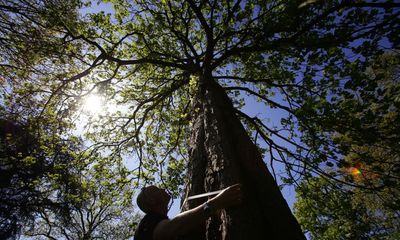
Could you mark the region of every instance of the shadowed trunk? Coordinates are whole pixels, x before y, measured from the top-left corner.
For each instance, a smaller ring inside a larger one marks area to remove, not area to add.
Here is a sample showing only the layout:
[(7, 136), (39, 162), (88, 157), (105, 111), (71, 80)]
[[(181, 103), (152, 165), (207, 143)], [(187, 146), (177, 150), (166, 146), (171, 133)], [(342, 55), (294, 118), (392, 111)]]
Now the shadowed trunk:
[[(220, 216), (211, 217), (204, 225), (186, 239), (242, 239), (286, 239), (290, 240), (305, 239), (298, 223), (292, 214), (277, 185), (268, 170), (257, 148), (248, 135), (235, 113), (232, 103), (222, 88), (210, 76), (201, 78), (199, 90), (193, 102), (192, 127), (192, 135), (190, 141), (188, 175), (189, 182), (186, 188), (186, 196), (222, 189), (232, 184), (239, 183), (243, 185), (244, 200), (242, 205), (221, 212)], [(183, 209), (190, 209), (207, 200), (205, 198), (200, 200), (187, 202)]]

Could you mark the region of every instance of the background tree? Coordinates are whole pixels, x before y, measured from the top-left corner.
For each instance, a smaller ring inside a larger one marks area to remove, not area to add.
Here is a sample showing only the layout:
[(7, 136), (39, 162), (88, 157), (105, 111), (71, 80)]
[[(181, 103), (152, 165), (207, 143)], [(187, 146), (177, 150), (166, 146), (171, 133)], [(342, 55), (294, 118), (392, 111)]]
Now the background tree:
[(333, 184), (322, 177), (313, 177), (302, 183), (297, 190), (298, 200), (295, 205), (296, 214), (304, 229), (309, 231), (313, 239), (395, 239), (399, 237), (400, 231), (399, 211), (400, 197), (399, 187), (400, 181), (399, 168), (400, 164), (399, 145), (399, 116), (400, 105), (399, 96), (400, 86), (399, 57), (398, 52), (389, 51), (385, 54), (377, 57), (365, 72), (354, 75), (353, 79), (343, 86), (343, 90), (334, 96), (337, 116), (335, 125), (331, 125), (329, 137), (340, 155), (337, 166), (330, 164), (328, 169), (343, 182), (339, 184)]
[[(327, 161), (336, 162), (337, 151), (331, 145), (324, 128), (331, 122), (320, 121), (330, 110), (329, 96), (348, 80), (355, 69), (365, 69), (371, 57), (379, 53), (382, 45), (392, 47), (398, 43), (399, 15), (399, 4), (394, 2), (346, 1), (226, 1), (189, 1), (106, 1), (115, 7), (112, 13), (105, 12), (74, 14), (68, 20), (56, 4), (22, 3), (23, 7), (41, 6), (44, 13), (55, 13), (49, 18), (41, 18), (46, 24), (50, 18), (55, 25), (39, 25), (40, 30), (49, 30), (50, 38), (62, 49), (56, 57), (45, 54), (46, 47), (37, 51), (44, 57), (34, 62), (35, 69), (46, 70), (42, 72), (27, 70), (28, 79), (36, 84), (22, 84), (13, 82), (19, 90), (29, 89), (29, 97), (38, 100), (39, 117), (49, 107), (55, 106), (55, 116), (72, 116), (81, 98), (97, 91), (116, 110), (89, 122), (87, 137), (95, 142), (93, 149), (106, 148), (117, 154), (137, 153), (138, 163), (134, 174), (140, 180), (160, 180), (169, 179), (169, 183), (180, 184), (183, 178), (172, 175), (186, 158), (188, 169), (185, 196), (221, 188), (235, 182), (243, 182), (246, 199), (242, 207), (225, 212), (220, 219), (215, 217), (200, 231), (208, 237), (240, 239), (256, 238), (267, 233), (270, 239), (302, 239), (302, 234), (265, 163), (260, 152), (267, 153), (271, 171), (277, 162), (282, 162), (288, 172), (286, 178), (289, 183), (311, 172), (335, 179), (322, 168)], [(241, 111), (242, 102), (240, 93), (247, 93), (271, 108), (281, 109), (286, 114), (277, 129)], [(3, 67), (8, 68), (19, 64), (13, 60), (23, 51), (15, 51), (13, 57), (6, 55), (5, 60), (13, 63)], [(263, 142), (261, 151), (250, 137), (255, 133)], [(3, 11), (11, 20), (20, 13)], [(23, 25), (37, 30), (37, 24)], [(23, 43), (33, 40), (29, 33)], [(189, 208), (200, 203), (189, 201)], [(25, 95), (17, 93), (17, 99), (24, 99)], [(7, 80), (12, 82), (13, 75), (8, 75)], [(16, 3), (5, 2), (5, 7)], [(194, 234), (199, 238), (203, 238), (202, 234)]]
[(299, 222), (310, 238), (311, 239), (327, 239), (325, 240), (336, 239), (398, 239), (399, 235), (399, 231), (398, 210), (383, 204), (384, 203), (377, 194), (361, 192), (347, 187), (341, 184), (333, 185), (323, 178), (319, 177), (314, 177), (303, 183), (296, 189), (298, 200), (295, 204), (295, 213)]
[[(124, 166), (115, 164), (115, 161), (104, 158), (96, 162), (90, 169), (82, 171), (80, 182), (83, 187), (83, 191), (74, 196), (74, 203), (68, 216), (63, 216), (51, 211), (41, 211), (35, 221), (35, 225), (24, 231), (24, 236), (30, 236), (34, 239), (83, 239), (87, 240), (92, 239), (129, 239), (133, 237), (136, 225), (140, 219), (134, 209), (132, 200), (133, 196), (133, 191), (131, 183), (128, 178), (128, 171)], [(99, 155), (95, 158), (101, 158)]]
[(6, 239), (14, 237), (20, 233), (21, 227), (25, 224), (31, 224), (34, 218), (34, 214), (45, 210), (52, 211), (56, 214), (63, 216), (67, 215), (70, 202), (67, 196), (80, 190), (76, 177), (79, 168), (79, 164), (74, 161), (76, 158), (75, 151), (77, 150), (76, 143), (72, 139), (66, 140), (54, 135), (47, 135), (49, 128), (48, 124), (44, 128), (40, 129), (42, 136), (37, 136), (33, 134), (37, 129), (30, 125), (8, 120), (0, 119), (0, 178), (1, 182), (0, 187), (0, 235), (2, 239)]

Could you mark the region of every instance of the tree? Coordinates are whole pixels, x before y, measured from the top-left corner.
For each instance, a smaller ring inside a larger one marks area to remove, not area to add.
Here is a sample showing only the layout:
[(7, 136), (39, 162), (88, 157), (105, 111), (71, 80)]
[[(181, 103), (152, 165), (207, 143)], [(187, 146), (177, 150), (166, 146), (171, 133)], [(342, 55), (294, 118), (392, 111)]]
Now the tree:
[[(34, 226), (25, 229), (23, 235), (33, 237), (33, 239), (80, 239), (84, 240), (95, 239), (129, 239), (133, 237), (136, 226), (139, 220), (139, 216), (135, 213), (132, 200), (133, 194), (131, 183), (128, 178), (128, 170), (123, 166), (119, 165), (115, 165), (115, 161), (111, 161), (105, 158), (97, 162), (88, 170), (81, 172), (81, 183), (84, 190), (74, 196), (73, 206), (69, 215), (65, 216), (58, 215), (54, 212), (45, 210), (40, 212), (40, 217), (36, 218)], [(95, 157), (100, 159), (100, 156)]]
[(1, 118), (0, 123), (0, 234), (1, 239), (10, 239), (18, 235), (22, 226), (31, 224), (34, 218), (34, 214), (41, 211), (51, 211), (61, 216), (68, 214), (68, 205), (70, 204), (67, 195), (78, 191), (79, 186), (75, 178), (78, 165), (74, 165), (75, 155), (71, 152), (76, 151), (76, 146), (72, 139), (68, 140), (61, 139), (53, 136), (44, 135), (49, 128), (48, 126), (41, 130), (42, 136), (33, 135), (34, 129), (31, 125), (11, 121)]
[(349, 189), (344, 185), (334, 185), (325, 179), (320, 177), (314, 177), (302, 183), (296, 191), (298, 200), (295, 204), (295, 213), (303, 229), (308, 232), (310, 239), (325, 239), (323, 240), (337, 239), (398, 239), (400, 232), (399, 230), (398, 211), (387, 206), (376, 193), (368, 193), (360, 191), (357, 189)]
[(332, 164), (329, 168), (331, 172), (339, 177), (342, 183), (338, 184), (333, 184), (322, 177), (313, 177), (303, 182), (297, 190), (298, 200), (295, 205), (296, 214), (303, 228), (310, 232), (311, 239), (396, 239), (400, 236), (399, 205), (400, 194), (399, 167), (400, 162), (398, 129), (399, 125), (400, 102), (398, 97), (400, 92), (399, 71), (399, 54), (389, 52), (376, 58), (368, 69), (363, 73), (357, 74), (353, 80), (348, 82), (337, 95), (338, 113), (343, 118), (337, 119), (340, 127), (335, 127), (330, 137), (342, 156), (336, 167)]
[(50, 128), (51, 124), (44, 124), (47, 128), (41, 130), (41, 135), (36, 137), (34, 128), (27, 125), (23, 127), (15, 122), (0, 120), (0, 157), (1, 169), (0, 201), (1, 239), (12, 239), (19, 235), (35, 237), (33, 239), (44, 239), (39, 236), (49, 239), (127, 239), (133, 236), (138, 219), (138, 215), (134, 212), (132, 200), (133, 192), (127, 169), (115, 157), (111, 160), (94, 153), (90, 154), (82, 151), (77, 139), (73, 142), (72, 136), (69, 140), (59, 139), (56, 135), (48, 136), (43, 133)]
[[(266, 151), (272, 167), (278, 161), (286, 165), (288, 182), (296, 181), (296, 174), (304, 175), (313, 172), (334, 178), (321, 169), (321, 165), (335, 156), (336, 152), (329, 148), (321, 155), (322, 146), (330, 146), (321, 128), (328, 123), (320, 121), (320, 108), (329, 107), (327, 99), (330, 93), (346, 81), (352, 69), (364, 68), (370, 57), (380, 52), (380, 44), (385, 40), (389, 46), (399, 43), (399, 4), (391, 2), (344, 1), (195, 1), (105, 1), (115, 7), (113, 12), (88, 13), (83, 17), (67, 19), (56, 11), (54, 5), (45, 5), (42, 11), (54, 13), (55, 25), (32, 25), (27, 28), (50, 30), (51, 38), (63, 49), (53, 63), (54, 56), (44, 54), (33, 65), (44, 72), (33, 72), (28, 69), (27, 74), (40, 84), (17, 85), (18, 89), (30, 89), (29, 95), (39, 100), (38, 109), (55, 106), (63, 112), (75, 110), (80, 99), (96, 91), (105, 98), (107, 103), (121, 106), (117, 110), (90, 123), (90, 131), (86, 136), (97, 142), (92, 148), (111, 148), (113, 152), (123, 154), (136, 151), (139, 163), (135, 173), (139, 180), (166, 180), (166, 184), (179, 185), (183, 179), (167, 173), (175, 173), (187, 156), (188, 175), (185, 196), (218, 189), (240, 181), (244, 186), (246, 198), (242, 207), (225, 211), (220, 218), (212, 218), (192, 239), (215, 238), (248, 239), (264, 236), (273, 239), (303, 239), (301, 231), (283, 198), (273, 177), (268, 170), (261, 153)], [(278, 108), (286, 112), (281, 129), (275, 129), (260, 120), (241, 111), (242, 101), (240, 93), (247, 93), (272, 108)], [(250, 137), (254, 133), (266, 143), (258, 147)], [(192, 208), (200, 202), (188, 202), (187, 208)], [(25, 43), (34, 38), (28, 34)], [(356, 53), (355, 61), (348, 56)], [(189, 150), (184, 149), (189, 142)]]

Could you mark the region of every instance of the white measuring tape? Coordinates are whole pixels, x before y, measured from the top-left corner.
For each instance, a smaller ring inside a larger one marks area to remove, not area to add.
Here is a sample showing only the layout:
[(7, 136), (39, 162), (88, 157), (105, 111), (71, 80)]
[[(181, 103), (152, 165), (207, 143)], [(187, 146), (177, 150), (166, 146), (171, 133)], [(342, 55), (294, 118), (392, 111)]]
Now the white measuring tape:
[(186, 198), (185, 199), (183, 203), (182, 204), (180, 211), (182, 212), (182, 209), (185, 204), (188, 200), (190, 200), (206, 197), (216, 195), (223, 191), (224, 190), (219, 190), (217, 191), (209, 192), (201, 194), (190, 196)]
[(201, 198), (205, 197), (220, 194), (218, 193), (222, 192), (222, 190), (217, 190), (219, 191), (215, 191), (201, 194), (191, 196), (187, 198), (187, 200), (198, 199), (196, 198)]

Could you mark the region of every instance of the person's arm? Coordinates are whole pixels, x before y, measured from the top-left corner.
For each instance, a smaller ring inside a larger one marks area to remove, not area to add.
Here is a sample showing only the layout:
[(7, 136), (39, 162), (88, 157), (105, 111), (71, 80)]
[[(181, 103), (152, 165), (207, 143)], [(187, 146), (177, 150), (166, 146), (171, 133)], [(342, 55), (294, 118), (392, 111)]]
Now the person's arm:
[[(169, 240), (187, 234), (197, 226), (205, 221), (209, 216), (204, 210), (205, 203), (195, 208), (189, 210), (179, 214), (171, 220), (164, 220), (159, 223), (156, 227), (154, 231), (153, 236), (155, 240)], [(238, 185), (233, 185), (225, 189), (215, 197), (207, 201), (207, 203), (211, 210), (215, 211), (237, 205), (241, 203), (242, 194), (241, 193), (241, 185), (237, 184)]]

